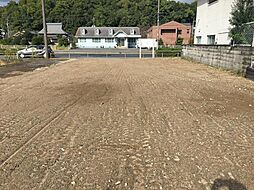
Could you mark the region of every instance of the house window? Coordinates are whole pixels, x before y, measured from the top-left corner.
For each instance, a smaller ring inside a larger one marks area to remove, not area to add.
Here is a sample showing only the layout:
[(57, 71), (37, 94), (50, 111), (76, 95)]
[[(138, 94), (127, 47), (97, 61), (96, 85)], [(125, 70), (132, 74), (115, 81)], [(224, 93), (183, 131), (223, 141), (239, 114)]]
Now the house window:
[(106, 38), (105, 41), (107, 43), (113, 43), (114, 42), (114, 38)]
[(135, 34), (135, 30), (134, 29), (130, 29), (130, 34), (133, 35)]
[(208, 4), (210, 4), (217, 1), (219, 0), (208, 0)]
[(100, 30), (99, 29), (95, 29), (95, 35), (99, 35), (100, 34)]
[(86, 29), (81, 29), (81, 34), (84, 35), (87, 33)]
[(181, 35), (182, 34), (182, 30), (178, 30), (178, 34)]
[(161, 35), (169, 33), (176, 33), (176, 29), (162, 29), (161, 31)]
[(202, 37), (201, 36), (197, 36), (196, 38), (197, 42), (197, 44), (201, 44)]
[(211, 45), (215, 44), (215, 35), (209, 35), (207, 36), (208, 40), (207, 42), (210, 46)]
[(190, 29), (187, 29), (187, 34), (191, 33), (190, 32)]
[(97, 38), (93, 38), (92, 41), (94, 43), (100, 43), (101, 41), (101, 39)]
[(114, 32), (113, 29), (109, 29), (109, 35), (113, 35)]
[(80, 39), (80, 43), (85, 43), (86, 41), (85, 37), (84, 39)]

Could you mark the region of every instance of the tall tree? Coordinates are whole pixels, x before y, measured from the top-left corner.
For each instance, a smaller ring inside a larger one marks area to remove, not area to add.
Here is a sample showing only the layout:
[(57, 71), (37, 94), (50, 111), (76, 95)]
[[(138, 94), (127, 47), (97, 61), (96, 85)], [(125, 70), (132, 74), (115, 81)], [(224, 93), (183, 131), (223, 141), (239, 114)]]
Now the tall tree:
[[(156, 24), (157, 16), (157, 0), (46, 0), (46, 8), (47, 22), (62, 22), (65, 30), (70, 33), (74, 34), (79, 26), (91, 26), (94, 24), (97, 26), (139, 26), (143, 32), (151, 26)], [(0, 27), (6, 30), (7, 28), (7, 19), (9, 22), (9, 28), (13, 34), (17, 32), (26, 31), (38, 31), (42, 29), (41, 0), (18, 0), (20, 2), (12, 1), (6, 6), (0, 9)], [(189, 4), (166, 0), (161, 0), (161, 24), (173, 20), (180, 22), (192, 22), (195, 16), (196, 4)]]
[[(230, 34), (232, 38), (236, 44), (244, 43), (248, 43), (248, 39), (249, 37), (252, 38), (253, 36), (253, 34), (254, 28), (250, 28), (254, 26), (249, 23), (254, 21), (254, 4), (253, 0), (236, 0), (233, 6), (233, 8), (231, 14), (230, 22), (233, 27), (231, 30)], [(250, 37), (249, 30), (252, 30), (251, 36)]]

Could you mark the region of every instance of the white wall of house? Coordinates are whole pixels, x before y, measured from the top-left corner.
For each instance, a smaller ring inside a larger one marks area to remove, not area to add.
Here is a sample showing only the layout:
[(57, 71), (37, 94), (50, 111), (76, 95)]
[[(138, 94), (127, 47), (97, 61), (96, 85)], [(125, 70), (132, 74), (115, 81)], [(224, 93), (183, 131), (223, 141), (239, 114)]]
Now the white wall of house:
[(76, 43), (76, 46), (79, 48), (115, 48), (117, 45), (117, 43), (115, 39), (113, 37), (111, 40), (103, 38), (96, 38), (98, 40), (95, 40), (95, 38), (82, 38), (78, 38), (78, 43)]
[(195, 36), (194, 43), (197, 44), (209, 44), (213, 43), (218, 44), (230, 44), (231, 38), (230, 40), (229, 33), (230, 29), (231, 25), (230, 26), (229, 20), (231, 16), (232, 6), (235, 0), (217, 0), (209, 4), (209, 0), (198, 0), (197, 15), (196, 21)]
[[(136, 45), (139, 38), (128, 38), (124, 36), (118, 36), (114, 38), (78, 38), (78, 42), (76, 44), (77, 47), (80, 48), (120, 48), (118, 47), (125, 48), (136, 48)], [(118, 41), (121, 40), (121, 43)]]

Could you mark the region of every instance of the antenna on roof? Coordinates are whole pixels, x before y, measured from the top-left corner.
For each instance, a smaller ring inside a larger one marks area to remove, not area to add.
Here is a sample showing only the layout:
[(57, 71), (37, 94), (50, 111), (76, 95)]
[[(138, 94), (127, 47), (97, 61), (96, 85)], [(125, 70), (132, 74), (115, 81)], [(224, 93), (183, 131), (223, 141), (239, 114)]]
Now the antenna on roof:
[(95, 18), (94, 16), (92, 20), (93, 24), (92, 27), (96, 27), (95, 24)]

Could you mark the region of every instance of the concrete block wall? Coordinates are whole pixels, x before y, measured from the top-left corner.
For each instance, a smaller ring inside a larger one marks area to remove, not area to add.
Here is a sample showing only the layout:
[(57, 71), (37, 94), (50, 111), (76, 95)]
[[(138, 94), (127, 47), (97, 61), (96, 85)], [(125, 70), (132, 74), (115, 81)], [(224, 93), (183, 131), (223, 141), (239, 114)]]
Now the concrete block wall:
[(254, 61), (253, 57), (254, 55), (254, 48), (250, 47), (241, 47), (221, 46), (217, 45), (213, 46), (205, 45), (198, 45), (194, 46), (184, 46), (182, 52), (182, 57), (191, 59), (198, 62), (216, 67), (225, 68), (223, 69), (231, 70), (240, 74), (241, 74), (245, 75), (246, 71), (246, 68), (250, 66)]

